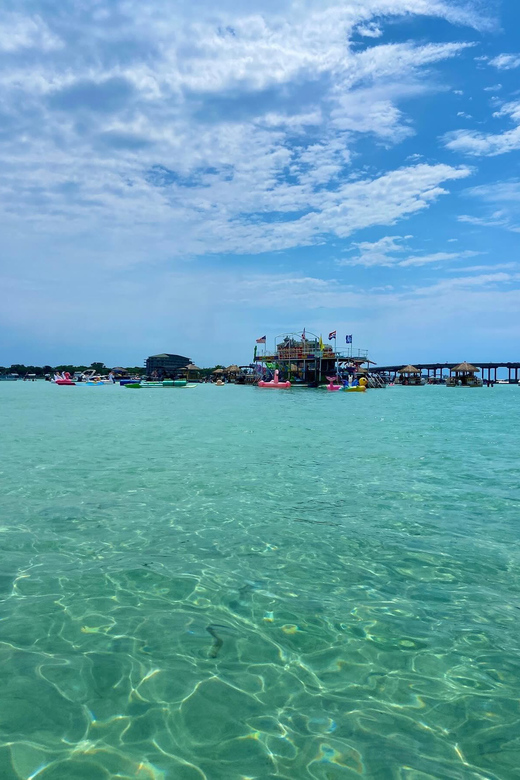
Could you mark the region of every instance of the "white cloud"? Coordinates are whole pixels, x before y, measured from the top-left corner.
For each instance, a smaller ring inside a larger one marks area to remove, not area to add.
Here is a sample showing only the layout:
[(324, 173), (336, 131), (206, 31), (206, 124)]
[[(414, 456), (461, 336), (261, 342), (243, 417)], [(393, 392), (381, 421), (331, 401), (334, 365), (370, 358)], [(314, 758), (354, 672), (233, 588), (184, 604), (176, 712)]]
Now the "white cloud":
[(372, 75), (383, 76), (389, 76), (443, 60), (457, 56), (466, 49), (475, 45), (470, 42), (457, 42), (459, 43), (427, 44), (420, 46), (416, 46), (409, 43), (395, 44), (383, 44), (371, 47), (355, 55), (356, 68), (360, 69), (356, 75), (356, 81), (359, 76), (364, 77)]
[(520, 54), (501, 54), (491, 59), (490, 59), (488, 64), (500, 70), (508, 70), (515, 69), (520, 67)]
[(357, 91), (338, 96), (335, 107), (331, 110), (331, 120), (332, 126), (343, 131), (350, 131), (358, 133), (373, 133), (381, 139), (396, 143), (413, 134), (414, 130), (403, 121), (403, 114), (392, 101), (378, 94), (379, 90), (370, 89)]
[(374, 23), (358, 26), (356, 32), (361, 36), (371, 38), (378, 38), (383, 35), (383, 31), (379, 26)]
[(493, 114), (494, 117), (500, 117), (509, 116), (515, 121), (520, 122), (520, 101), (513, 101), (503, 105), (501, 109)]
[(461, 130), (452, 132), (446, 136), (447, 141), (445, 146), (454, 151), (459, 151), (472, 156), (496, 156), (516, 150), (520, 148), (520, 127), (514, 129), (500, 134), (485, 134)]
[(520, 281), (520, 274), (510, 274), (503, 272), (494, 272), (496, 273), (481, 274), (474, 276), (464, 276), (444, 279), (434, 284), (424, 287), (415, 289), (415, 294), (419, 296), (425, 295), (430, 296), (448, 291), (459, 290), (461, 291), (484, 287), (489, 288), (496, 288), (498, 285), (514, 283)]
[[(388, 225), (428, 207), (447, 191), (444, 183), (468, 176), (469, 169), (444, 165), (414, 165), (376, 175), (351, 167), (356, 161), (356, 142), (364, 136), (390, 147), (415, 132), (400, 103), (440, 87), (424, 68), (464, 54), (471, 42), (379, 44), (375, 37), (363, 51), (350, 44), (356, 29), (375, 32), (392, 16), (423, 14), (482, 29), (489, 23), (468, 6), (439, 0), (309, 0), (303, 7), (284, 0), (279, 4), (263, 3), (253, 12), (245, 0), (225, 1), (217, 8), (209, 1), (166, 8), (161, 2), (126, 2), (79, 13), (75, 6), (65, 6), (55, 18), (47, 6), (40, 22), (52, 37), (59, 30), (65, 50), (36, 59), (15, 59), (0, 75), (0, 85), (11, 124), (3, 143), (0, 230), (30, 228), (38, 237), (106, 236), (105, 244), (125, 242), (125, 251), (113, 252), (112, 264), (149, 254), (150, 239), (159, 258), (219, 252), (254, 253), (322, 242), (324, 235), (343, 237), (369, 225)], [(74, 42), (83, 36), (90, 41), (86, 52)]]
[(520, 181), (516, 179), (506, 181), (497, 181), (489, 184), (476, 186), (465, 189), (463, 194), (478, 198), (487, 202), (494, 203), (520, 203)]
[(494, 272), (505, 270), (513, 270), (518, 268), (518, 264), (514, 262), (509, 262), (505, 263), (500, 263), (484, 265), (478, 265), (445, 269), (450, 272), (463, 273), (469, 273)]
[(63, 44), (59, 37), (52, 32), (40, 16), (25, 16), (21, 14), (9, 14), (5, 13), (0, 16), (0, 52), (11, 53), (21, 49), (38, 49), (44, 52), (48, 52), (62, 48)]
[(500, 133), (485, 133), (468, 130), (458, 130), (447, 133), (444, 137), (444, 141), (447, 148), (474, 156), (497, 156), (520, 148), (520, 102), (515, 101), (504, 105), (500, 111), (495, 112), (493, 116), (497, 118), (507, 116), (517, 123), (516, 128)]
[[(299, 76), (334, 72), (337, 77), (345, 76), (350, 84), (360, 81), (371, 72), (401, 72), (409, 66), (415, 67), (456, 55), (472, 43), (448, 43), (417, 46), (407, 43), (372, 47), (356, 54), (348, 44), (358, 24), (370, 25), (372, 18), (383, 12), (387, 17), (405, 14), (424, 14), (442, 17), (457, 24), (467, 24), (477, 27), (486, 22), (478, 15), (436, 0), (370, 0), (335, 3), (329, 1), (308, 3), (303, 8), (290, 2), (276, 11), (269, 7), (252, 13), (248, 4), (238, 3), (231, 9), (217, 9), (210, 3), (197, 3), (197, 14), (185, 4), (166, 9), (154, 2), (145, 5), (129, 0), (124, 5), (125, 13), (132, 18), (139, 35), (153, 41), (160, 50), (165, 67), (160, 79), (173, 92), (187, 89), (199, 92), (214, 92), (247, 86), (251, 89), (260, 90), (275, 84), (285, 84)], [(142, 64), (140, 74), (153, 78), (153, 74)]]
[(502, 84), (499, 83), (488, 87), (484, 87), (484, 91), (490, 91), (488, 92), (494, 91), (492, 92), (500, 91), (502, 88)]
[(359, 251), (359, 254), (353, 258), (338, 261), (339, 265), (349, 266), (356, 265), (363, 265), (367, 267), (376, 266), (388, 266), (396, 264), (397, 261), (395, 255), (403, 252), (405, 248), (402, 243), (405, 239), (412, 238), (412, 236), (403, 237), (399, 236), (388, 236), (373, 242), (365, 242), (354, 243), (353, 247)]
[[(334, 190), (310, 191), (305, 180), (301, 186), (295, 185), (297, 201), (300, 208), (305, 205), (309, 212), (293, 220), (265, 223), (226, 221), (219, 219), (213, 225), (210, 217), (203, 227), (203, 239), (207, 248), (240, 252), (245, 245), (251, 252), (259, 252), (315, 243), (328, 233), (344, 239), (357, 230), (374, 225), (389, 225), (410, 214), (423, 210), (447, 191), (438, 185), (448, 180), (466, 177), (471, 172), (466, 168), (453, 168), (441, 165), (436, 166), (420, 165), (397, 170), (373, 179), (367, 179), (343, 184)], [(291, 195), (291, 187), (285, 183), (265, 193), (266, 203), (276, 209), (278, 201), (286, 208)]]
[[(273, 306), (275, 310), (306, 310), (351, 308), (356, 310), (371, 307), (398, 307), (404, 303), (416, 300), (419, 304), (426, 297), (434, 298), (441, 292), (467, 290), (470, 294), (473, 289), (504, 290), (520, 281), (520, 274), (495, 270), (494, 272), (444, 278), (431, 284), (409, 285), (398, 290), (393, 285), (385, 285), (379, 290), (372, 288), (368, 289), (344, 283), (337, 279), (325, 279), (315, 276), (292, 274), (273, 274), (259, 273), (239, 277), (229, 272), (211, 272), (201, 284), (201, 290), (207, 290), (209, 299), (215, 289), (219, 289), (219, 302), (226, 306), (231, 306), (239, 302), (257, 308)], [(187, 291), (193, 282), (192, 274), (175, 272), (165, 277), (164, 288), (169, 298), (173, 290)], [(520, 297), (520, 288), (515, 293)]]
[(480, 200), (485, 204), (489, 204), (493, 207), (484, 216), (462, 215), (458, 217), (459, 221), (478, 226), (498, 228), (503, 228), (511, 232), (520, 233), (520, 182), (514, 179), (507, 181), (501, 181), (469, 188), (464, 191), (464, 195)]
[(501, 210), (493, 212), (489, 217), (479, 217), (472, 215), (461, 215), (458, 217), (458, 221), (465, 223), (483, 227), (498, 227), (503, 228), (512, 232), (520, 232), (520, 226), (513, 224), (507, 211)]
[(401, 261), (398, 265), (402, 267), (409, 267), (414, 266), (418, 267), (433, 263), (452, 261), (468, 258), (480, 254), (479, 252), (471, 250), (465, 250), (461, 252), (454, 252), (450, 253), (446, 252), (439, 252), (423, 255), (411, 256)]
[(375, 242), (361, 242), (353, 244), (354, 248), (359, 251), (357, 255), (337, 262), (341, 265), (345, 266), (386, 267), (399, 267), (403, 268), (423, 266), (436, 263), (441, 263), (458, 260), (478, 255), (480, 253), (470, 250), (466, 250), (458, 252), (436, 252), (425, 254), (413, 254), (404, 242), (413, 236), (387, 236)]
[(501, 227), (507, 227), (508, 222), (503, 216), (503, 212), (496, 211), (488, 218), (484, 218), (473, 215), (459, 215), (457, 218), (459, 222), (480, 226)]

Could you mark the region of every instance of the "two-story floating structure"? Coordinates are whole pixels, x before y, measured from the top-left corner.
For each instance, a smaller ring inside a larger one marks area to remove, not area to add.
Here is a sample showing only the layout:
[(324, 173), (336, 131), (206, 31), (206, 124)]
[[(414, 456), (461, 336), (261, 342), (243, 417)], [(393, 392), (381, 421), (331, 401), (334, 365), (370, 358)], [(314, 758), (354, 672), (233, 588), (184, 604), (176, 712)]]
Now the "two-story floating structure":
[(316, 334), (304, 331), (302, 334), (293, 333), (276, 336), (274, 349), (265, 348), (262, 354), (255, 350), (255, 363), (269, 369), (278, 368), (281, 378), (290, 380), (294, 385), (315, 385), (325, 381), (328, 376), (365, 373), (367, 369), (362, 364), (369, 366), (368, 351), (351, 349), (345, 352), (335, 351), (330, 344), (324, 344)]

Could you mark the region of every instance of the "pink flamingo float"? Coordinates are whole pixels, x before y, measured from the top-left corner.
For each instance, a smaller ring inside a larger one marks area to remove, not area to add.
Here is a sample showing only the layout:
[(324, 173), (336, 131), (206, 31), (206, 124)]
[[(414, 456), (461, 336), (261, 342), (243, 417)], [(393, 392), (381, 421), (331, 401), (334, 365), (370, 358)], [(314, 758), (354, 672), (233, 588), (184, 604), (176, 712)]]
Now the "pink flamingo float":
[(267, 382), (261, 379), (258, 383), (258, 387), (263, 388), (271, 388), (286, 389), (291, 387), (291, 381), (279, 382), (279, 372), (276, 368), (273, 380)]
[(54, 381), (57, 385), (75, 385), (76, 383), (72, 380), (69, 372), (63, 372), (61, 375), (56, 373)]
[(339, 384), (334, 384), (337, 379), (337, 377), (336, 376), (332, 377), (327, 376), (328, 381), (329, 379), (329, 383), (327, 386), (327, 390), (332, 392), (341, 390), (343, 385)]

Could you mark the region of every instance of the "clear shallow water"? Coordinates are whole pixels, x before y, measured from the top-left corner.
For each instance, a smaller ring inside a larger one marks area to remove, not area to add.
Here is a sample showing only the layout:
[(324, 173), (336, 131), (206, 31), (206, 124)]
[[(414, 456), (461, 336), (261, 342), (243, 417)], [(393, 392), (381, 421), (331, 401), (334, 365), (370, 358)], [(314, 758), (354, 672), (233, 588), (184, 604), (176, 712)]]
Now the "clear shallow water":
[(520, 463), (518, 455), (520, 389), (390, 388), (357, 396), (302, 390), (271, 392), (238, 387), (132, 391), (117, 387), (66, 387), (20, 382), (0, 384), (2, 427), (0, 550), (0, 769), (1, 780), (106, 780), (113, 778), (188, 780), (387, 778), (517, 778), (520, 765)]

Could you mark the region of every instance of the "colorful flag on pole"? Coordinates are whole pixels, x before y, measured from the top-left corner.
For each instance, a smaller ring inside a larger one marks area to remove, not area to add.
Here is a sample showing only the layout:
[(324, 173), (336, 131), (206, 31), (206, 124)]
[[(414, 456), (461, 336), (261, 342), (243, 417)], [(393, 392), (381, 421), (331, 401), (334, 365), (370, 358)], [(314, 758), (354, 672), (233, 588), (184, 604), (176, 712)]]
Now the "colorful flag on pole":
[(306, 330), (304, 327), (302, 335), (302, 341), (305, 341), (306, 339)]
[(257, 357), (257, 349), (258, 349), (256, 345), (255, 344), (254, 353), (254, 361), (256, 361)]
[(328, 340), (336, 339), (336, 335), (337, 333), (335, 329), (334, 331), (330, 332), (328, 338), (330, 339)]
[(320, 333), (319, 342), (319, 348), (322, 352), (324, 349), (324, 345), (321, 334)]
[(352, 335), (346, 335), (346, 343), (348, 344), (352, 344)]
[(266, 342), (266, 337), (264, 334), (264, 336), (258, 339), (256, 339), (256, 343), (258, 344), (262, 343), (265, 344)]

